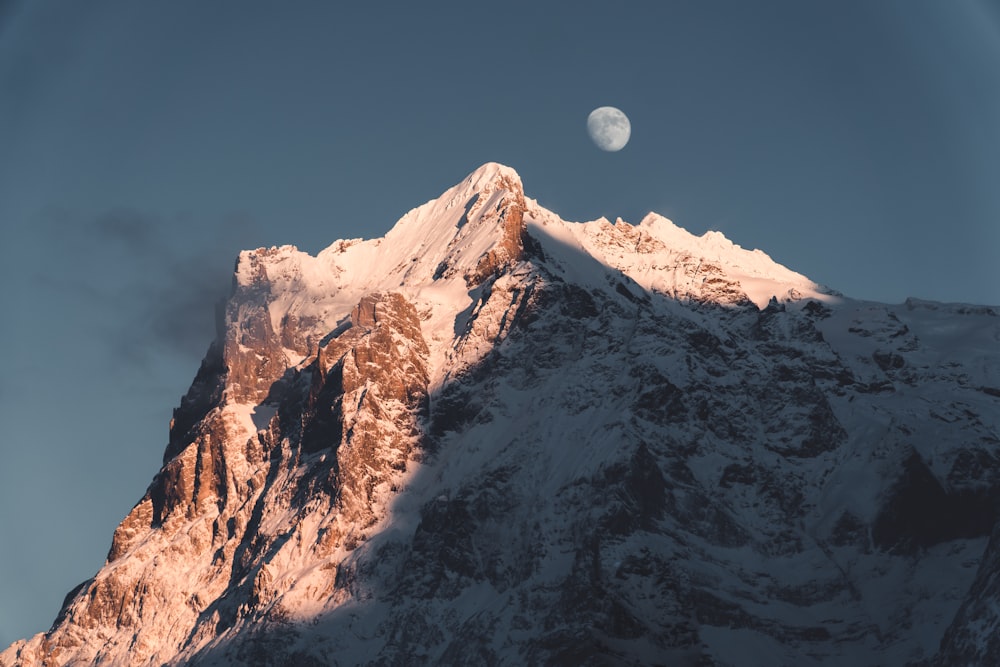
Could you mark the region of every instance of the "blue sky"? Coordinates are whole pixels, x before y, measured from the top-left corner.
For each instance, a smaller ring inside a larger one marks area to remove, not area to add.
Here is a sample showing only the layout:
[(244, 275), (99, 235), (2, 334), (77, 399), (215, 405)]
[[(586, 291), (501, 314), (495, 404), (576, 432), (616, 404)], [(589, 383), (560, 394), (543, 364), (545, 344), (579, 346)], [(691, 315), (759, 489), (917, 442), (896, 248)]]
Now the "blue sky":
[[(852, 297), (899, 303), (908, 296), (1000, 305), (1000, 3), (992, 0), (864, 0), (761, 2), (370, 3), (193, 1), (156, 2), (35, 0), (0, 4), (0, 268), (3, 313), (0, 417), (5, 425), (0, 480), (0, 645), (48, 627), (67, 591), (101, 567), (115, 525), (141, 496), (160, 463), (170, 417), (212, 336), (212, 304), (225, 293), (238, 249), (289, 242), (314, 253), (339, 238), (380, 236), (406, 211), (440, 193), (485, 161), (500, 161), (519, 170), (528, 194), (570, 221), (620, 216), (635, 223), (652, 209), (697, 234), (712, 228)], [(586, 115), (603, 104), (619, 107), (632, 119), (632, 141), (619, 153), (602, 153), (586, 138)]]

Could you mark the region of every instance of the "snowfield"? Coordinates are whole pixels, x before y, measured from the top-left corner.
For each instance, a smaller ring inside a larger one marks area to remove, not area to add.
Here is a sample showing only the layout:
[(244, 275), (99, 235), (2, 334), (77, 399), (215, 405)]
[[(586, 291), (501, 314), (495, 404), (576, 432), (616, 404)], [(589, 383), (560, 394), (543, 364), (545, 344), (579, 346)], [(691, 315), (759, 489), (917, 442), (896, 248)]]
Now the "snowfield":
[(652, 212), (635, 226), (623, 221), (566, 222), (525, 195), (515, 170), (490, 162), (438, 197), (409, 212), (382, 239), (337, 241), (314, 257), (288, 246), (241, 252), (224, 327), (175, 414), (163, 467), (113, 538), (107, 564), (69, 597), (50, 631), (14, 644), (0, 655), (0, 665), (356, 665), (361, 664), (818, 665), (990, 664), (1000, 652), (995, 501), (1000, 483), (1000, 308), (910, 300), (900, 305), (856, 302), (712, 231), (697, 237)]

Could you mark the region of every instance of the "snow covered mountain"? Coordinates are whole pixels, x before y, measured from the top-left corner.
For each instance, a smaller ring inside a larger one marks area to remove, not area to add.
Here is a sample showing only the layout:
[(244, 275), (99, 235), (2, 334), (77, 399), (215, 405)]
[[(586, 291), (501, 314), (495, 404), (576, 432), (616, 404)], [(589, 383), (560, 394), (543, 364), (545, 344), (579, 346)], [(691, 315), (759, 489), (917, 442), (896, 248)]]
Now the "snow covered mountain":
[(897, 306), (846, 299), (712, 231), (698, 238), (653, 213), (635, 226), (619, 221), (566, 222), (525, 196), (515, 171), (488, 163), (438, 198), (408, 212), (383, 239), (338, 241), (314, 257), (288, 246), (242, 252), (215, 342), (174, 416), (162, 469), (114, 534), (105, 567), (69, 593), (50, 631), (16, 643), (0, 654), (0, 665), (347, 665), (366, 664), (813, 665), (1000, 664), (1000, 538), (995, 533), (1000, 470), (1000, 317), (994, 308), (912, 301)]

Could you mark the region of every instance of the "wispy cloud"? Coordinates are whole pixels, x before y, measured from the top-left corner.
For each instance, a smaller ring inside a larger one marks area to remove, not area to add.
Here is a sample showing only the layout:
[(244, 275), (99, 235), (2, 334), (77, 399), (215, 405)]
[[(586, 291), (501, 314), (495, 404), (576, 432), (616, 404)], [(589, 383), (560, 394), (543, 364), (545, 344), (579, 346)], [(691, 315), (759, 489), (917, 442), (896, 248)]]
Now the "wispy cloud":
[(132, 209), (116, 209), (100, 214), (88, 224), (95, 240), (106, 241), (120, 244), (130, 251), (146, 255), (151, 253), (160, 230), (164, 227), (164, 222), (159, 217), (149, 214), (145, 214)]
[(147, 365), (157, 356), (166, 354), (196, 361), (202, 357), (215, 334), (215, 306), (229, 294), (235, 257), (240, 249), (258, 246), (259, 229), (250, 217), (236, 215), (206, 222), (199, 238), (179, 238), (172, 234), (172, 220), (158, 215), (130, 209), (114, 209), (89, 218), (65, 211), (49, 211), (37, 228), (42, 238), (37, 242), (54, 245), (51, 254), (70, 265), (57, 272), (40, 272), (36, 277), (40, 284), (56, 292), (72, 295), (92, 311), (84, 316), (99, 326), (113, 358), (122, 364)]

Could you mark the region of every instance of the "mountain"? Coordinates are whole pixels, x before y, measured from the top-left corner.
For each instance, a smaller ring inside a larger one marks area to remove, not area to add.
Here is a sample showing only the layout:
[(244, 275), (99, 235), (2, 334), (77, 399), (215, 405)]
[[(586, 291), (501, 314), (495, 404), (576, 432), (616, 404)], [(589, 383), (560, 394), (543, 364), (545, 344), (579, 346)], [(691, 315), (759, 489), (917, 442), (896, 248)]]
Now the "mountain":
[(143, 497), (115, 531), (105, 567), (70, 592), (51, 629), (0, 653), (0, 665), (535, 665), (939, 665), (1000, 663), (1000, 555), (996, 503), (1000, 481), (1000, 320), (996, 308), (909, 300), (900, 306), (858, 301), (841, 296), (713, 231), (696, 237), (653, 213), (634, 226), (623, 221), (566, 222), (525, 195), (515, 171), (489, 163), (437, 198), (407, 213), (383, 239), (338, 241), (314, 257), (288, 246), (241, 252), (215, 339), (171, 423), (163, 464)]

